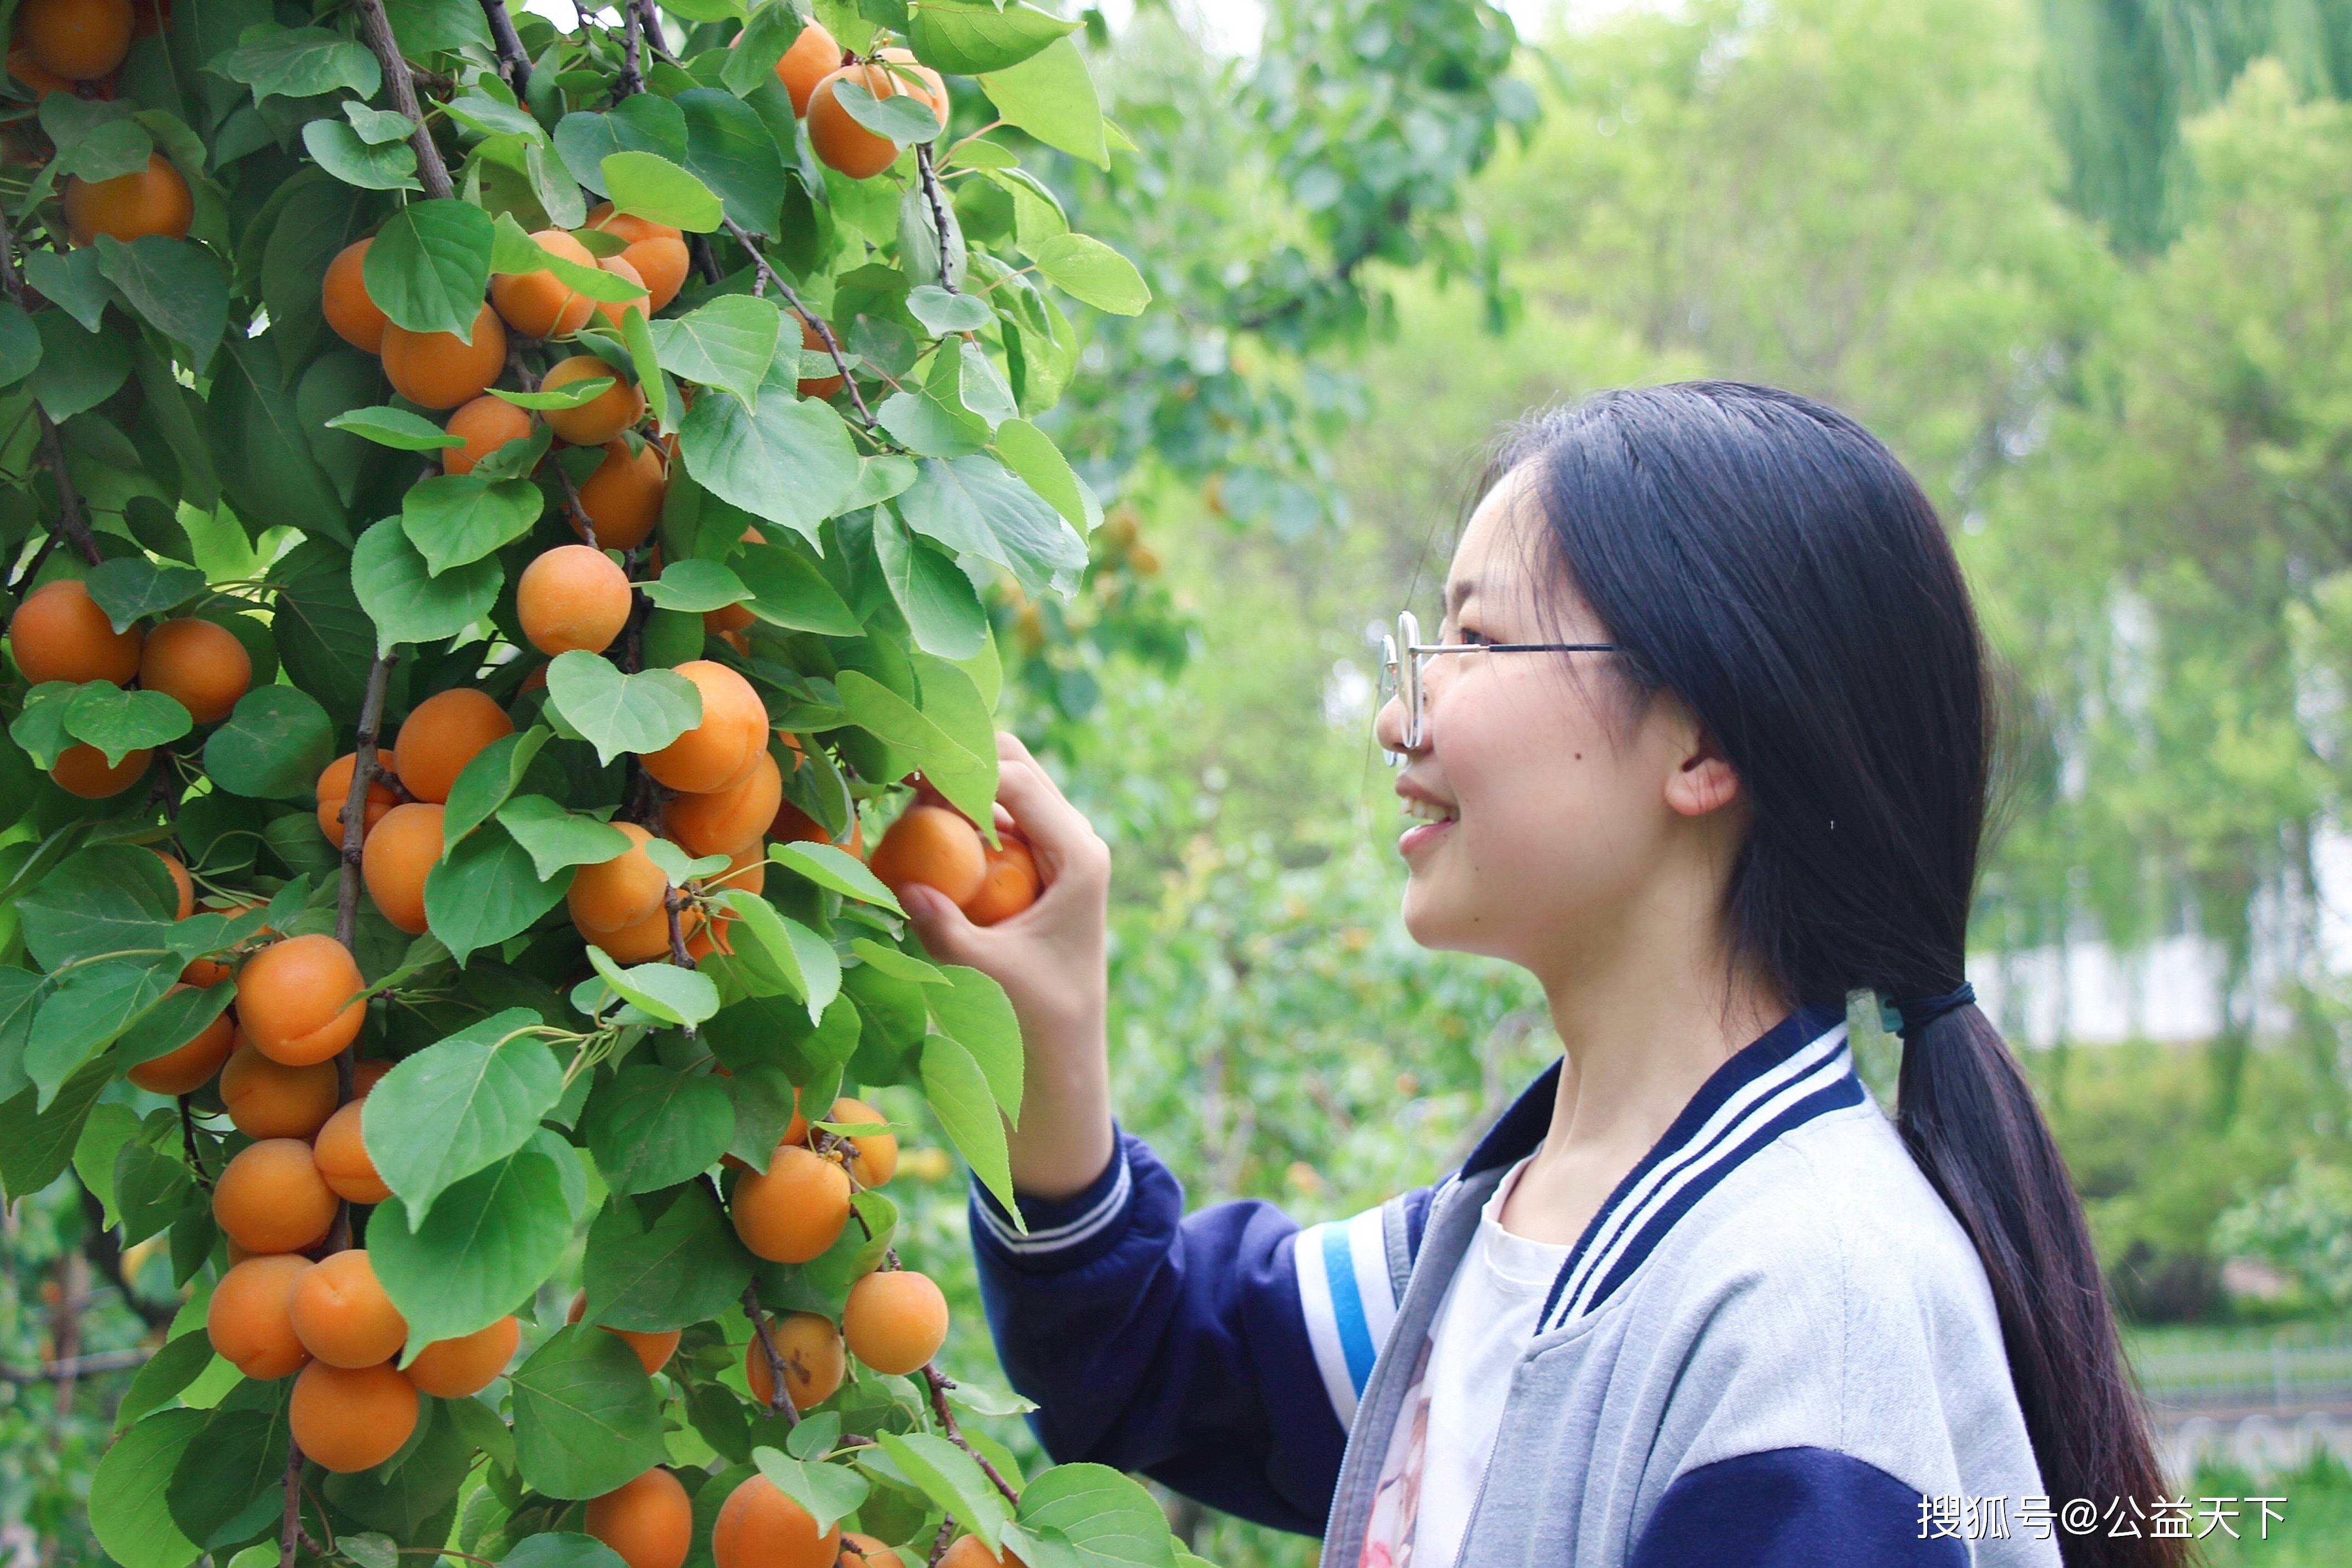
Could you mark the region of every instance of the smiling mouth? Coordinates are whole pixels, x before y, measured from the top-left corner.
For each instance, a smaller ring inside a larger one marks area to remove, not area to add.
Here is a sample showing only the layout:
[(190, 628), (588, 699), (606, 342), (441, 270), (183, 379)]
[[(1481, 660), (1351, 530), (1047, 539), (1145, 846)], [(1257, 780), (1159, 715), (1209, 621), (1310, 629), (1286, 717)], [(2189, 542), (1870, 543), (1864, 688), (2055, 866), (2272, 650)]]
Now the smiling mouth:
[(1418, 821), (1433, 823), (1444, 823), (1458, 820), (1458, 809), (1440, 806), (1416, 798), (1407, 797), (1402, 799), (1402, 809), (1404, 815)]

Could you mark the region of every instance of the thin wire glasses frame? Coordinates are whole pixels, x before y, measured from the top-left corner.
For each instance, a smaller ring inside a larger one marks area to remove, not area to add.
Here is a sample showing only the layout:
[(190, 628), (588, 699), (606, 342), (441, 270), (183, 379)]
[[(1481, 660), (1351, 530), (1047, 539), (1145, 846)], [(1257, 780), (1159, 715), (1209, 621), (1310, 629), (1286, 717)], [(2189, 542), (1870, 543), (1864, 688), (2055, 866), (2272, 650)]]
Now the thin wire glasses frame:
[[(1423, 662), (1428, 656), (1445, 653), (1535, 652), (1618, 652), (1617, 644), (1591, 643), (1423, 643), (1417, 618), (1410, 611), (1399, 613), (1394, 633), (1382, 636), (1381, 683), (1375, 716), (1391, 696), (1402, 696), (1404, 711), (1403, 745), (1407, 752), (1421, 747), (1426, 732), (1423, 674)], [(1402, 763), (1404, 752), (1388, 752), (1391, 765)]]

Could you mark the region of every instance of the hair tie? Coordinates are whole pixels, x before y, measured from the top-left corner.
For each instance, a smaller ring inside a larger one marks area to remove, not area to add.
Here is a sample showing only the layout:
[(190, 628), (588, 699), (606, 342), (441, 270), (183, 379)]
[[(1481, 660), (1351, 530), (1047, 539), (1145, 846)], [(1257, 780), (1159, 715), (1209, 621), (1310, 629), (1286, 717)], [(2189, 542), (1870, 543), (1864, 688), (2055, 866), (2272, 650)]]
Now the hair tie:
[(1965, 980), (1952, 990), (1930, 997), (1903, 999), (1882, 1004), (1882, 1028), (1906, 1040), (1946, 1015), (1976, 1003), (1977, 998), (1972, 985)]

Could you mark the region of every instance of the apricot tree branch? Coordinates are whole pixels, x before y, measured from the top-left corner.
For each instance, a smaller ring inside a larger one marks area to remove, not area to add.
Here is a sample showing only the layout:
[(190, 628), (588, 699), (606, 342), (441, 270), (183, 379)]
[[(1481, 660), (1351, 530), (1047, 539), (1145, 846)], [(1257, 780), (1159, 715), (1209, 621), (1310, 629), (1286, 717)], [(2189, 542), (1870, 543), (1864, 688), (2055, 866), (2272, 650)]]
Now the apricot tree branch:
[(786, 1364), (774, 1343), (758, 1298), (756, 1284), (747, 1282), (742, 1293), (742, 1301), (771, 1374), (772, 1387), (767, 1405), (770, 1416), (782, 1416), (789, 1427), (797, 1426), (800, 1415), (789, 1397)]
[[(97, 566), (101, 559), (78, 491), (72, 483), (55, 423), (37, 401), (35, 410), (39, 427), (42, 459), (52, 474), (58, 504), (59, 531), (71, 541), (90, 566)], [(25, 288), (14, 254), (15, 235), (4, 207), (0, 209), (0, 284), (10, 301), (22, 308), (25, 304)], [(25, 577), (38, 569), (39, 556)]]
[(303, 1539), (299, 1515), (300, 1495), (299, 1486), (304, 1458), (299, 1444), (289, 1437), (288, 1461), (283, 1479), (284, 1504), (280, 1528), (278, 1568), (296, 1568), (299, 1545)]
[(681, 906), (685, 896), (681, 889), (672, 884), (666, 892), (664, 901), (667, 916), (671, 964), (689, 969), (694, 967), (694, 960), (687, 948), (682, 931)]
[(26, 1384), (55, 1381), (70, 1382), (91, 1375), (129, 1370), (144, 1364), (155, 1354), (151, 1348), (131, 1348), (90, 1353), (25, 1368), (0, 1364), (0, 1383)]
[(940, 1372), (935, 1362), (926, 1362), (920, 1370), (929, 1390), (933, 1412), (948, 1439), (973, 1458), (990, 1480), (1008, 1501), (1018, 1506), (1018, 1494), (993, 1465), (962, 1433), (947, 1402), (947, 1392), (958, 1385)]
[(176, 1098), (185, 1157), (198, 1185), (208, 1192), (212, 1189), (213, 1181), (201, 1158), (195, 1138), (189, 1094), (183, 1093)]
[(499, 63), (499, 73), (514, 92), (519, 103), (526, 98), (530, 78), (529, 58), (503, 0), (479, 0), (487, 20)]
[(614, 87), (614, 99), (615, 102), (645, 90), (645, 82), (640, 64), (640, 17), (635, 5), (625, 5), (622, 13), (624, 39), (622, 67)]
[(413, 127), (409, 141), (416, 155), (419, 178), (427, 198), (446, 199), (456, 194), (450, 174), (432, 137), (416, 89), (415, 79), (401, 51), (380, 0), (352, 0), (363, 40), (377, 57), (393, 108), (408, 118)]
[[(379, 775), (378, 742), (390, 671), (398, 655), (379, 653), (371, 661), (355, 738), (354, 765), (341, 815), (342, 825), (341, 859), (335, 932), (338, 940), (350, 949), (355, 939), (367, 791)], [(351, 1073), (348, 1065), (339, 1068), (340, 1103), (351, 1096)]]
[(919, 177), (931, 217), (939, 254), (938, 284), (946, 293), (954, 294), (960, 291), (950, 277), (949, 223), (932, 161), (930, 143), (919, 141), (915, 147)]
[(826, 350), (832, 358), (865, 427), (872, 431), (877, 422), (864, 401), (847, 361), (829, 324), (809, 311), (788, 282), (769, 264), (755, 237), (730, 217), (722, 220), (730, 235), (751, 258), (760, 277), (774, 287), (805, 324), (818, 334)]

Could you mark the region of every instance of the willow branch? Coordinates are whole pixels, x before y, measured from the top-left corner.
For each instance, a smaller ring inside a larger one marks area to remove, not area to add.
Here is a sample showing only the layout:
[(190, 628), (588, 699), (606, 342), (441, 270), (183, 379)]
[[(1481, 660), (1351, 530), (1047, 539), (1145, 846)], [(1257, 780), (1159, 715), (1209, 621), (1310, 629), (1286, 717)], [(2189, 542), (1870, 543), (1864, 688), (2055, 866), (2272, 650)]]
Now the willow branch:
[[(43, 462), (50, 470), (56, 486), (59, 512), (59, 528), (90, 566), (99, 565), (101, 559), (78, 491), (71, 481), (56, 426), (45, 409), (36, 403)], [(5, 209), (0, 207), (0, 284), (11, 302), (23, 308), (26, 292), (14, 254), (15, 235)]]
[(500, 74), (514, 92), (519, 103), (526, 97), (530, 78), (530, 60), (503, 0), (480, 0), (480, 5), (488, 22), (499, 64)]
[(949, 223), (932, 160), (929, 142), (918, 142), (915, 147), (919, 176), (934, 227), (939, 255), (938, 281), (940, 287), (950, 295), (960, 292), (950, 277)]
[(871, 431), (876, 420), (864, 401), (847, 361), (829, 324), (808, 310), (793, 288), (768, 261), (754, 236), (730, 217), (722, 220), (730, 235), (751, 256), (761, 277), (774, 287), (803, 322), (816, 331), (843, 380), (864, 426)]
[(352, 0), (363, 40), (377, 57), (394, 109), (408, 118), (414, 126), (408, 141), (416, 153), (420, 181), (428, 198), (446, 199), (456, 194), (450, 175), (426, 123), (411, 68), (402, 54), (380, 0)]

